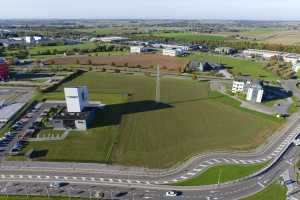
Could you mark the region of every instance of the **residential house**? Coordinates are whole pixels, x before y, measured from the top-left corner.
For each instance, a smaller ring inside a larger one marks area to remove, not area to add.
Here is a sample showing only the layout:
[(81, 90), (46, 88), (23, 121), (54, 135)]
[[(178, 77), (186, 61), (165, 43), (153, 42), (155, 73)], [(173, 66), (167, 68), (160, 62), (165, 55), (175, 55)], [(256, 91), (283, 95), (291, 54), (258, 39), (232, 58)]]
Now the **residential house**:
[(186, 70), (188, 72), (198, 72), (213, 71), (217, 71), (223, 68), (223, 67), (224, 66), (220, 65), (207, 61), (202, 61), (194, 60), (192, 61), (187, 65)]

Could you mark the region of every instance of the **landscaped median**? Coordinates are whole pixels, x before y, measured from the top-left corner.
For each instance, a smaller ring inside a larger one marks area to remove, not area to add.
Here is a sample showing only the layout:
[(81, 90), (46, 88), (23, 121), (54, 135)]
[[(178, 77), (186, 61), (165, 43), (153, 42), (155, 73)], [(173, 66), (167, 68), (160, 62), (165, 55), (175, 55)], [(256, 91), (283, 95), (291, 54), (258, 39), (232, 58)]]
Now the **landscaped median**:
[(286, 188), (285, 188), (281, 185), (278, 183), (273, 183), (273, 184), (267, 187), (267, 188), (260, 192), (254, 195), (244, 199), (242, 200), (285, 200), (286, 198)]
[(192, 186), (207, 185), (218, 184), (222, 183), (239, 179), (250, 175), (260, 170), (266, 166), (267, 164), (265, 161), (264, 163), (248, 165), (234, 165), (236, 164), (224, 165), (216, 166), (212, 167), (200, 174), (199, 175), (187, 180), (174, 184), (174, 185), (179, 186)]

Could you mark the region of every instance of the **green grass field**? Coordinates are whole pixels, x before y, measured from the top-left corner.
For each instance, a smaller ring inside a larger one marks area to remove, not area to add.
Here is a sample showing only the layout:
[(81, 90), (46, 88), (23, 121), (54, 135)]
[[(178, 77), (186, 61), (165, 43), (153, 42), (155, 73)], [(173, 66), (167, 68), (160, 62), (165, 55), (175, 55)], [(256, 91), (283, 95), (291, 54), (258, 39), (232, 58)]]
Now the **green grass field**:
[[(281, 123), (273, 117), (268, 116), (244, 109), (239, 108), (239, 102), (233, 100), (218, 93), (210, 91), (208, 83), (170, 78), (161, 78), (161, 104), (157, 105), (153, 101), (155, 94), (155, 79), (150, 77), (106, 73), (94, 72), (88, 72), (83, 75), (63, 85), (53, 93), (48, 93), (44, 96), (51, 99), (62, 98), (62, 88), (66, 86), (72, 86), (87, 85), (92, 100), (103, 99), (104, 94), (108, 95), (104, 103), (109, 104), (110, 102), (117, 103), (107, 106), (103, 113), (99, 113), (96, 123), (95, 128), (89, 130), (90, 134), (86, 135), (77, 133), (71, 134), (67, 140), (62, 142), (48, 142), (32, 143), (28, 145), (37, 149), (49, 149), (46, 157), (41, 158), (37, 160), (60, 160), (94, 162), (111, 161), (118, 164), (143, 166), (151, 168), (162, 168), (169, 167), (198, 153), (213, 150), (233, 149), (237, 150), (253, 148), (264, 142)], [(124, 105), (125, 98), (130, 101)]]
[(254, 195), (242, 200), (285, 200), (286, 198), (286, 188), (285, 188), (278, 183), (274, 183), (262, 191)]
[(225, 40), (225, 37), (220, 35), (216, 35), (202, 34), (187, 32), (189, 33), (153, 33), (149, 35), (147, 33), (147, 36), (152, 36), (160, 38), (169, 39), (173, 39), (179, 41), (189, 42), (204, 41), (221, 41)]
[(263, 168), (266, 164), (267, 163), (260, 163), (262, 164), (246, 165), (225, 165), (217, 166), (210, 168), (204, 172), (193, 178), (176, 184), (174, 185), (181, 186), (189, 186), (208, 185), (222, 183), (238, 179), (242, 177), (245, 177), (250, 175)]
[(53, 51), (55, 49), (59, 51), (66, 51), (72, 49), (79, 49), (96, 48), (98, 44), (90, 42), (86, 42), (86, 43), (77, 44), (73, 45), (67, 45), (49, 46), (37, 46), (30, 49), (30, 54), (33, 55), (40, 53), (38, 52), (43, 52), (48, 50)]
[(187, 58), (182, 58), (191, 60), (196, 59), (202, 60), (206, 60), (217, 63), (222, 64), (226, 67), (230, 69), (236, 75), (240, 74), (241, 75), (249, 75), (255, 78), (256, 78), (273, 81), (280, 79), (278, 76), (267, 70), (263, 68), (264, 64), (260, 62), (242, 59), (227, 57), (229, 56), (215, 55), (208, 53), (199, 52), (193, 54)]

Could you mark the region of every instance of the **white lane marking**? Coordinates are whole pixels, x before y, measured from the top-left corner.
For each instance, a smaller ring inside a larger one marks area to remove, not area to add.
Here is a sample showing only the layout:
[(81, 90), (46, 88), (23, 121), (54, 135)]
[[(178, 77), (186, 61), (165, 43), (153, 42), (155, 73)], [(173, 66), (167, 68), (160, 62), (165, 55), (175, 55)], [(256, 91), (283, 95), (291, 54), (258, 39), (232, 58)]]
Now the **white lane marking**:
[(179, 177), (182, 179), (187, 179), (187, 177), (183, 176)]
[(263, 189), (265, 187), (262, 183), (258, 182), (257, 182), (259, 186), (261, 186)]
[(64, 177), (65, 180), (68, 180), (68, 177)]
[(188, 174), (187, 172), (187, 175), (194, 176), (196, 174), (194, 173), (189, 172)]
[(14, 178), (15, 176), (14, 175), (10, 175), (10, 178)]
[(6, 176), (2, 174), (1, 177), (1, 178), (5, 179), (6, 177)]
[(86, 177), (82, 177), (80, 178), (84, 181), (86, 181)]
[(28, 175), (28, 178), (31, 179), (32, 179), (32, 175)]
[(239, 161), (235, 160), (236, 159), (231, 159), (234, 163), (239, 164)]

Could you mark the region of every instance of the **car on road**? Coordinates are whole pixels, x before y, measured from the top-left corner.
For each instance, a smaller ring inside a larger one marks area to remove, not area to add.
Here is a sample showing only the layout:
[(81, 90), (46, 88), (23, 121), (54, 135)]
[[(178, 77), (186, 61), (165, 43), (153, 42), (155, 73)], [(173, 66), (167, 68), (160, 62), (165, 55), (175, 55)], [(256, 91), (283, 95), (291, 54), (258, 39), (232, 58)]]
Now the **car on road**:
[(50, 183), (49, 187), (50, 185), (50, 188), (60, 188), (66, 185), (67, 185), (67, 183), (61, 182), (52, 182), (54, 183)]
[(182, 195), (182, 192), (173, 190), (171, 191), (167, 191), (165, 195), (167, 197), (176, 197)]

